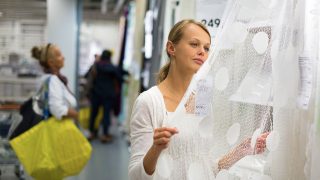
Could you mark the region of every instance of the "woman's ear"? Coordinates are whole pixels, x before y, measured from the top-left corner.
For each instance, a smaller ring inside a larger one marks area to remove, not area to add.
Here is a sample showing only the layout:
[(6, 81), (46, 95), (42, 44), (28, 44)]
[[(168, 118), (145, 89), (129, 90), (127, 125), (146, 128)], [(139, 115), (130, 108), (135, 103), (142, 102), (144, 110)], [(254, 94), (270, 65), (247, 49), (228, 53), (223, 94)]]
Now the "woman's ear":
[(175, 54), (175, 49), (174, 44), (170, 41), (168, 41), (166, 45), (167, 52), (170, 56), (174, 56)]
[(46, 64), (47, 62), (48, 67), (52, 67), (54, 64), (53, 59), (49, 58), (48, 57)]

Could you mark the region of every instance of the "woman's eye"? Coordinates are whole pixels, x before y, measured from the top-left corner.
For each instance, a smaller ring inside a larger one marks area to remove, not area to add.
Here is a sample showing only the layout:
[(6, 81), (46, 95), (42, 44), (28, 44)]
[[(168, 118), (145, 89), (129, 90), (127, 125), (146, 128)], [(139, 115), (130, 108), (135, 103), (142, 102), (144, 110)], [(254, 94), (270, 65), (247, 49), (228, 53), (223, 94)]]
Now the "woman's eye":
[(192, 48), (193, 47), (197, 47), (199, 45), (196, 43), (191, 43)]
[(210, 48), (204, 48), (206, 52), (209, 52), (210, 50)]

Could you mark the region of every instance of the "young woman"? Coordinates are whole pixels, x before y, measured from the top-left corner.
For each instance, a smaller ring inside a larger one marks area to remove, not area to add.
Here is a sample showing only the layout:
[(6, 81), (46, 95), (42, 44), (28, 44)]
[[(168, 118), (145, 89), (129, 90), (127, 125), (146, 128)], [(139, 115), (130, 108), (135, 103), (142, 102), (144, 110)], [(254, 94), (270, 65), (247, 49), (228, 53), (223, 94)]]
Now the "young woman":
[(31, 51), (33, 57), (38, 60), (41, 66), (46, 74), (43, 79), (45, 80), (50, 77), (48, 89), (49, 89), (49, 109), (50, 113), (58, 119), (62, 119), (66, 117), (75, 119), (76, 121), (78, 118), (78, 113), (76, 109), (77, 103), (75, 98), (73, 94), (72, 94), (67, 86), (67, 81), (66, 77), (61, 74), (60, 70), (64, 65), (64, 57), (61, 52), (58, 46), (49, 43), (44, 46), (34, 46)]
[[(192, 163), (192, 158), (179, 155), (179, 151), (186, 151), (183, 147), (188, 146), (191, 150), (194, 143), (202, 143), (205, 147), (205, 143), (196, 140), (192, 141), (194, 137), (189, 137), (181, 132), (179, 133), (179, 129), (170, 127), (164, 127), (165, 122), (176, 109), (189, 85), (193, 76), (207, 59), (211, 43), (211, 38), (209, 33), (205, 26), (200, 23), (193, 20), (183, 20), (174, 25), (169, 34), (166, 49), (170, 61), (160, 71), (158, 78), (158, 84), (139, 95), (134, 106), (131, 118), (131, 155), (129, 167), (129, 177), (133, 180), (162, 179), (155, 172), (158, 158), (163, 150), (167, 148), (170, 142), (171, 152), (175, 152), (178, 157), (174, 161), (176, 169), (174, 169), (169, 178), (173, 180), (179, 179), (180, 180), (187, 179), (188, 165)], [(205, 169), (207, 179), (214, 179), (214, 175), (221, 169), (228, 168), (238, 160), (245, 156), (244, 146), (250, 148), (250, 140), (242, 143), (230, 153), (226, 155), (216, 162), (208, 162), (210, 154), (204, 156), (201, 148), (192, 152), (185, 153), (200, 158), (203, 163), (208, 165)], [(265, 137), (259, 137), (257, 144), (258, 147), (257, 152), (262, 152), (265, 145)], [(171, 141), (173, 136), (180, 140)]]

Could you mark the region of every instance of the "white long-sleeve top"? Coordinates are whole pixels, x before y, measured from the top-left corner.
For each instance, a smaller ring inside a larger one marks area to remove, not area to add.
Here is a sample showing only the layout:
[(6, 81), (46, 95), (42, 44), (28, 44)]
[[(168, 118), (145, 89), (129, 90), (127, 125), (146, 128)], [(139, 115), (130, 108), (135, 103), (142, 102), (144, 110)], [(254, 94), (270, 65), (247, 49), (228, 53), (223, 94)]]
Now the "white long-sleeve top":
[(156, 166), (156, 171), (151, 175), (146, 174), (143, 164), (143, 158), (152, 145), (154, 129), (170, 124), (170, 118), (173, 114), (171, 112), (167, 112), (162, 94), (157, 86), (155, 86), (139, 95), (134, 105), (130, 123), (131, 155), (129, 165), (129, 178), (132, 180), (160, 180), (164, 179), (171, 180), (187, 180), (191, 170), (193, 173), (193, 168), (202, 170), (202, 180), (209, 180), (214, 179), (215, 175), (214, 174), (217, 168), (217, 162), (212, 153), (213, 143), (214, 141), (210, 138), (203, 138), (201, 137), (197, 128), (201, 119), (187, 114), (176, 121), (179, 123), (176, 126), (180, 132), (171, 138), (169, 147), (166, 150), (166, 154), (172, 158), (173, 165), (170, 167), (171, 172), (169, 177), (164, 177), (162, 173), (163, 169)]
[(131, 151), (131, 155), (129, 165), (129, 178), (132, 180), (149, 180), (153, 179), (154, 174), (151, 176), (146, 173), (143, 166), (143, 159), (145, 155), (149, 149), (152, 145), (153, 141), (153, 133), (154, 129), (162, 126), (163, 121), (166, 117), (166, 110), (162, 95), (158, 87), (155, 86), (140, 94), (136, 100), (133, 109), (130, 122), (130, 131)]
[(46, 81), (49, 76), (50, 76), (49, 87), (49, 109), (50, 113), (58, 119), (62, 119), (63, 116), (67, 115), (69, 107), (70, 108), (74, 108), (77, 106), (77, 102), (74, 96), (63, 83), (56, 75), (48, 74), (47, 74), (42, 77), (42, 85)]

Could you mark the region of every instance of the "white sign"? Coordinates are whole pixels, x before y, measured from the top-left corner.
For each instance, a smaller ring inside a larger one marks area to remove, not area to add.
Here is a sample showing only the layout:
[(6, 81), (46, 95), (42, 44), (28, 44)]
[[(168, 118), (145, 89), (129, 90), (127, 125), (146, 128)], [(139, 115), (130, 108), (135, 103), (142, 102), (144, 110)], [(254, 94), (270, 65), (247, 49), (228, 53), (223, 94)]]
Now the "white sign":
[(221, 19), (226, 6), (227, 0), (197, 0), (196, 5), (196, 19), (204, 24), (208, 29), (211, 35), (212, 40), (214, 39), (218, 28), (221, 22)]

